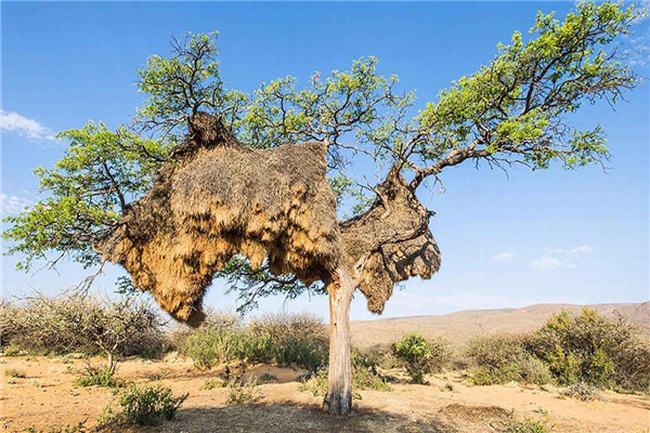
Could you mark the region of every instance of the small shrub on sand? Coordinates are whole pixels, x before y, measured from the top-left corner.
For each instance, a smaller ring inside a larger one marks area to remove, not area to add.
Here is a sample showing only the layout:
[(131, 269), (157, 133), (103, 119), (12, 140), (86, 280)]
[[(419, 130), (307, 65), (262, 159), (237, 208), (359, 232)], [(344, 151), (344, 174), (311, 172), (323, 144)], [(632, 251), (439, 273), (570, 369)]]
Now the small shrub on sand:
[(114, 368), (110, 366), (100, 367), (96, 367), (89, 365), (87, 365), (82, 375), (75, 379), (74, 385), (81, 387), (95, 386), (113, 388), (122, 386), (123, 382), (116, 377)]
[(100, 425), (114, 424), (123, 425), (129, 425), (152, 426), (158, 425), (164, 421), (174, 419), (179, 408), (188, 396), (188, 394), (175, 397), (170, 388), (158, 386), (139, 386), (132, 384), (119, 394), (118, 403), (120, 411), (115, 414), (112, 409), (112, 405), (107, 406), (99, 420)]
[(89, 433), (95, 430), (86, 427), (86, 421), (82, 421), (77, 424), (64, 426), (65, 427), (51, 427), (46, 430), (38, 429), (34, 427), (30, 427), (25, 430), (26, 433)]
[(226, 403), (230, 405), (235, 405), (252, 403), (258, 400), (261, 396), (255, 377), (250, 377), (246, 380), (239, 378), (234, 379), (225, 384), (228, 390)]
[(21, 370), (15, 369), (7, 369), (6, 372), (6, 376), (14, 378), (25, 378), (27, 377), (27, 373)]
[(526, 418), (522, 420), (515, 418), (514, 414), (512, 414), (505, 423), (502, 433), (549, 433), (553, 431), (552, 426), (546, 421), (542, 421)]
[(573, 384), (563, 390), (561, 394), (566, 397), (575, 398), (582, 401), (590, 401), (596, 399), (598, 396), (598, 390), (593, 386), (584, 382), (579, 382), (574, 384)]
[(413, 383), (421, 384), (424, 383), (424, 375), (441, 367), (447, 360), (449, 356), (449, 352), (444, 341), (428, 341), (420, 335), (416, 334), (406, 336), (392, 345), (392, 352), (395, 357), (402, 362)]

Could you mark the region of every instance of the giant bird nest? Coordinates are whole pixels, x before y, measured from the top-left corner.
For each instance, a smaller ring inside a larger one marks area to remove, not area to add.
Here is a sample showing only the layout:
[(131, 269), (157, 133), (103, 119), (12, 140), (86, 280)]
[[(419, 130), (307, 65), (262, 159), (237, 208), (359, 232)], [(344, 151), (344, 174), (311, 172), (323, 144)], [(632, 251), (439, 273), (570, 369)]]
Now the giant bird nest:
[(172, 160), (164, 165), (149, 192), (141, 199), (131, 204), (118, 227), (95, 246), (105, 259), (122, 265), (130, 273), (135, 286), (152, 293), (158, 303), (177, 320), (197, 326), (203, 319), (202, 298), (215, 273), (221, 270), (236, 255), (246, 256), (254, 268), (267, 260), (271, 273), (295, 275), (306, 284), (319, 280), (330, 281), (340, 264), (350, 267), (360, 257), (367, 256), (367, 264), (361, 275), (359, 286), (368, 299), (370, 311), (381, 312), (395, 282), (417, 275), (427, 278), (439, 267), (439, 253), (427, 226), (428, 214), (407, 188), (399, 175), (382, 187), (387, 192), (383, 200), (378, 200), (363, 217), (338, 225), (335, 200), (326, 177), (326, 148), (320, 143), (287, 144), (271, 149), (250, 149), (239, 143), (215, 117), (199, 114), (193, 121), (186, 143), (175, 150)]

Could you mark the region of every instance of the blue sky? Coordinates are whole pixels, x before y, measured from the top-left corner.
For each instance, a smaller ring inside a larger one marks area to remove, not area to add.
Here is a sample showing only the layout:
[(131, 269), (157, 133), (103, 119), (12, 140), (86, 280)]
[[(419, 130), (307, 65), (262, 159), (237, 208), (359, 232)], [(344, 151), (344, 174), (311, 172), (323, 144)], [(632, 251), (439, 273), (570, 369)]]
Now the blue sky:
[[(379, 57), (382, 74), (399, 74), (403, 88), (417, 90), (420, 109), (452, 81), (472, 72), (495, 56), (498, 41), (507, 42), (514, 30), (527, 31), (537, 10), (556, 10), (561, 17), (572, 7), (571, 3), (289, 3), (2, 3), (2, 208), (6, 215), (37, 199), (36, 179), (30, 172), (35, 166), (51, 166), (62, 154), (64, 144), (51, 139), (52, 132), (80, 126), (89, 119), (102, 120), (112, 127), (127, 122), (142, 99), (134, 87), (136, 71), (152, 53), (166, 54), (171, 35), (219, 30), (222, 70), (227, 87), (250, 91), (264, 81), (289, 74), (305, 82), (313, 72), (347, 68), (353, 59), (370, 54)], [(461, 166), (443, 174), (445, 193), (435, 190), (422, 194), (427, 204), (437, 213), (430, 225), (443, 253), (442, 270), (429, 281), (411, 280), (387, 304), (384, 317), (443, 313), (460, 309), (511, 307), (543, 302), (595, 303), (643, 301), (649, 299), (649, 103), (647, 83), (627, 94), (627, 101), (613, 110), (606, 104), (585, 107), (573, 120), (579, 126), (603, 125), (614, 157), (606, 174), (597, 166), (570, 172), (555, 168), (544, 171), (512, 170), (507, 178), (501, 171)], [(25, 274), (14, 270), (15, 258), (2, 258), (2, 287), (6, 298), (36, 289), (52, 294), (81, 280), (84, 270), (67, 262), (54, 271)], [(648, 21), (644, 21), (624, 43), (637, 72), (646, 77)], [(327, 310), (325, 298), (302, 298), (284, 304), (282, 298), (271, 298), (259, 311), (309, 310), (323, 317)], [(234, 309), (234, 299), (223, 293), (223, 286), (216, 281), (205, 302), (216, 309)], [(352, 319), (371, 318), (361, 294), (353, 301)], [(112, 266), (95, 290), (109, 293), (119, 270)]]

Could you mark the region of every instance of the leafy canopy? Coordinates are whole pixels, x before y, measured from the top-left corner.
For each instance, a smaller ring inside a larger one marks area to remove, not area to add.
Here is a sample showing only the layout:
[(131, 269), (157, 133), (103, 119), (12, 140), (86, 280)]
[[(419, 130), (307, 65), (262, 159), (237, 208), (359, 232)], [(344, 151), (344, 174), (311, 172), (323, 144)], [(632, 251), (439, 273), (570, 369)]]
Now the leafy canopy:
[[(634, 73), (618, 58), (617, 41), (644, 12), (632, 6), (625, 8), (619, 3), (584, 3), (560, 22), (551, 14), (539, 13), (527, 37), (516, 31), (509, 45), (499, 44), (497, 57), (472, 75), (461, 78), (416, 114), (414, 92), (397, 92), (398, 77), (383, 77), (377, 72), (378, 59), (371, 57), (356, 60), (348, 71), (334, 71), (324, 79), (316, 72), (305, 87), (299, 87), (295, 78), (289, 76), (265, 83), (251, 94), (225, 89), (217, 57), (217, 33), (190, 35), (180, 42), (174, 38), (170, 57), (153, 55), (139, 71), (138, 89), (147, 97), (130, 127), (120, 126), (114, 133), (102, 124), (90, 123), (78, 130), (65, 131), (58, 137), (69, 142), (68, 150), (53, 169), (36, 169), (45, 198), (18, 215), (6, 218), (10, 226), (3, 236), (12, 243), (8, 251), (25, 255), (19, 266), (27, 270), (33, 260), (53, 251), (59, 254), (53, 263), (67, 254), (87, 266), (100, 261), (91, 246), (117, 224), (129, 202), (141, 196), (151, 185), (158, 168), (171, 158), (172, 150), (186, 134), (191, 135), (194, 116), (201, 111), (217, 115), (239, 140), (253, 148), (268, 148), (285, 143), (315, 140), (327, 143), (331, 183), (341, 205), (356, 199), (357, 205), (349, 206), (354, 216), (363, 212), (374, 193), (374, 185), (363, 185), (351, 172), (350, 159), (364, 157), (378, 162), (378, 174), (390, 169), (402, 171), (415, 190), (427, 179), (437, 179), (444, 169), (470, 160), (504, 168), (517, 162), (541, 170), (557, 160), (568, 169), (601, 162), (609, 156), (601, 126), (581, 130), (570, 125), (571, 114), (585, 104), (603, 99), (614, 105), (638, 81)], [(246, 305), (254, 305), (256, 297), (279, 292), (293, 296), (318, 286), (305, 287), (292, 276), (271, 276), (264, 268), (253, 272), (246, 262), (236, 258), (221, 276), (228, 277)]]

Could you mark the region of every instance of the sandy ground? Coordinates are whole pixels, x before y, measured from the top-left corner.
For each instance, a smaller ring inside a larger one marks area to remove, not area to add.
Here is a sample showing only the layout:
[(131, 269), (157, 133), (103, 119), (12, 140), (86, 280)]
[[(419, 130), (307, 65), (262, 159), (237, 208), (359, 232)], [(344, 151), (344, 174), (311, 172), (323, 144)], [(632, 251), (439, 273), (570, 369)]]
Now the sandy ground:
[[(232, 406), (226, 404), (226, 389), (201, 390), (207, 380), (216, 376), (217, 371), (203, 372), (193, 369), (191, 361), (169, 355), (164, 361), (127, 360), (119, 365), (119, 377), (139, 382), (156, 383), (171, 387), (175, 393), (190, 393), (176, 419), (154, 428), (117, 431), (185, 433), (228, 432), (254, 433), (259, 432), (382, 432), (491, 433), (503, 431), (503, 425), (513, 409), (517, 418), (547, 419), (556, 433), (650, 433), (650, 397), (602, 393), (598, 401), (585, 402), (561, 397), (557, 390), (511, 385), (483, 387), (469, 387), (458, 374), (447, 378), (453, 385), (453, 391), (445, 390), (446, 379), (441, 375), (431, 378), (430, 385), (394, 384), (392, 392), (361, 391), (362, 400), (355, 400), (353, 414), (347, 418), (330, 417), (319, 410), (321, 398), (301, 390), (297, 377), (303, 372), (267, 366), (258, 366), (250, 370), (258, 377), (265, 373), (272, 374), (276, 378), (259, 386), (261, 397), (256, 403)], [(36, 357), (0, 357), (1, 382), (0, 427), (2, 431), (21, 432), (31, 428), (46, 431), (85, 421), (91, 427), (102, 410), (113, 398), (112, 392), (104, 388), (78, 388), (73, 385), (73, 381), (86, 362), (76, 359)], [(9, 377), (12, 369), (25, 373), (25, 378)]]

